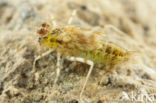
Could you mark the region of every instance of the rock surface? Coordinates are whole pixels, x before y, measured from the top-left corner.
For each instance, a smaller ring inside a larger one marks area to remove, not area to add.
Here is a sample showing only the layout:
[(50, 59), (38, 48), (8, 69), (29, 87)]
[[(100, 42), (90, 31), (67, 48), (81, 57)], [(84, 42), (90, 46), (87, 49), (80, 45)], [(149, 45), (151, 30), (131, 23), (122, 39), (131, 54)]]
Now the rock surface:
[[(38, 36), (36, 32), (40, 27), (43, 22), (52, 22), (54, 19), (58, 26), (66, 26), (68, 20), (71, 16), (73, 10), (77, 9), (77, 14), (73, 20), (72, 25), (90, 29), (91, 30), (99, 31), (107, 35), (106, 39), (130, 51), (135, 51), (137, 52), (132, 60), (127, 63), (115, 67), (116, 74), (106, 74), (104, 68), (98, 68), (95, 66), (87, 85), (82, 98), (85, 103), (113, 103), (111, 102), (120, 103), (130, 103), (135, 101), (156, 103), (156, 33), (156, 28), (156, 2), (152, 0), (88, 0), (81, 1), (67, 0), (16, 0), (12, 1), (6, 0), (0, 0), (0, 103), (80, 103), (79, 95), (87, 74), (89, 66), (83, 63), (71, 62), (67, 60), (62, 60), (62, 66), (61, 75), (59, 78), (58, 84), (54, 87), (54, 83), (56, 68), (56, 51), (39, 60), (36, 65), (37, 71), (33, 74), (32, 69), (34, 58), (47, 50), (47, 48), (40, 47), (38, 40)], [(134, 98), (132, 97), (132, 93), (134, 93)], [(144, 95), (143, 99), (140, 95)]]

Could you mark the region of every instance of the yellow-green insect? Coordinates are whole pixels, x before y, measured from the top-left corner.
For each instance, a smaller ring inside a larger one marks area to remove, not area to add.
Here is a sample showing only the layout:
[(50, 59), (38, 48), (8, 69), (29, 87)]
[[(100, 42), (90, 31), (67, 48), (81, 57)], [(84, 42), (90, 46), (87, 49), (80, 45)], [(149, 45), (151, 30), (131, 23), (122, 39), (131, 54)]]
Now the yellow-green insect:
[(115, 45), (104, 40), (104, 34), (97, 32), (93, 32), (89, 30), (77, 27), (64, 27), (62, 28), (56, 28), (48, 32), (45, 36), (42, 37), (41, 36), (39, 41), (42, 46), (47, 46), (47, 47), (52, 49), (55, 50), (61, 54), (61, 55), (66, 56), (80, 57), (92, 61), (100, 67), (102, 66), (107, 68), (112, 67), (117, 64), (121, 63), (128, 60), (129, 56), (127, 51)]
[(40, 34), (39, 41), (40, 45), (43, 46), (50, 48), (50, 51), (49, 51), (41, 56), (37, 57), (34, 62), (34, 67), (35, 69), (35, 64), (37, 60), (44, 56), (49, 54), (50, 52), (54, 50), (57, 51), (57, 67), (55, 83), (57, 82), (60, 72), (60, 56), (61, 56), (71, 61), (78, 61), (90, 65), (90, 68), (86, 78), (86, 80), (81, 91), (80, 96), (80, 100), (86, 85), (86, 84), (93, 68), (94, 64), (95, 64), (100, 67), (104, 67), (108, 70), (112, 72), (114, 66), (120, 63), (122, 63), (128, 60), (130, 56), (131, 52), (128, 52), (128, 51), (117, 46), (113, 44), (108, 42), (104, 39), (105, 35), (102, 33), (98, 32), (94, 32), (88, 29), (86, 29), (78, 27), (74, 27), (70, 26), (58, 28), (52, 28), (52, 26), (48, 24), (44, 23), (43, 22), (42, 27), (38, 32)]

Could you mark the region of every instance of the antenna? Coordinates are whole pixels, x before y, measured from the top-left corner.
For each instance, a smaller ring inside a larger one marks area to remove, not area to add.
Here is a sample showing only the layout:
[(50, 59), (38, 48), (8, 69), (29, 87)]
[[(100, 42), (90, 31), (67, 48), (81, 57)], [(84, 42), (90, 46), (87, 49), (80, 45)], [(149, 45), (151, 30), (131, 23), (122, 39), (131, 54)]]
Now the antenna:
[(51, 23), (53, 28), (56, 28), (57, 26), (57, 24), (55, 18), (52, 14), (48, 14), (48, 22), (50, 19), (50, 23)]
[(73, 21), (73, 17), (77, 14), (77, 10), (75, 8), (72, 12), (72, 14), (70, 18), (68, 19), (68, 23), (66, 24), (71, 25), (72, 21)]

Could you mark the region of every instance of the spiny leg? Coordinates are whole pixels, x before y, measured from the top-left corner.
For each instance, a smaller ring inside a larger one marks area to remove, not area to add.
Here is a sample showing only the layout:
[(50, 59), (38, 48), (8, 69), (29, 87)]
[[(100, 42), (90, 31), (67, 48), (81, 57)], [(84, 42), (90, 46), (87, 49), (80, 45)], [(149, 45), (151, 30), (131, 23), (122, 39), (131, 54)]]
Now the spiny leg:
[(94, 64), (93, 61), (84, 59), (85, 58), (75, 57), (67, 57), (68, 60), (73, 61), (77, 61), (88, 64), (89, 66), (90, 64), (90, 67), (88, 73), (86, 77), (86, 79), (80, 94), (80, 101), (83, 102), (83, 100), (81, 98), (83, 94), (85, 88), (88, 80), (93, 69)]
[(58, 51), (57, 54), (57, 62), (56, 67), (57, 65), (56, 72), (56, 77), (55, 78), (54, 85), (57, 83), (60, 73), (61, 68), (60, 63), (60, 59), (61, 55)]
[(42, 55), (40, 55), (36, 57), (35, 58), (34, 62), (33, 63), (33, 72), (37, 71), (36, 70), (36, 69), (35, 65), (36, 67), (36, 62), (40, 59), (50, 54), (53, 50), (50, 50), (46, 52), (41, 54)]

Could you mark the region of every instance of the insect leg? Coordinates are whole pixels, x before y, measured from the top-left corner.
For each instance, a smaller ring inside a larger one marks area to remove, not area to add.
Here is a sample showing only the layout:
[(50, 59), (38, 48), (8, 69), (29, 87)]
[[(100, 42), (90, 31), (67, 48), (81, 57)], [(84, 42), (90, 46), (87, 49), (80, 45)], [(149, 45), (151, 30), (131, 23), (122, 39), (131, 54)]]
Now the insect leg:
[(86, 77), (86, 79), (80, 94), (80, 99), (82, 102), (81, 98), (83, 94), (85, 88), (88, 80), (93, 69), (94, 64), (93, 61), (84, 59), (85, 58), (75, 57), (68, 57), (67, 59), (71, 61), (77, 61), (88, 64), (89, 66), (90, 64), (90, 67), (88, 73)]
[(33, 72), (37, 71), (36, 70), (36, 69), (35, 65), (36, 67), (36, 62), (40, 59), (50, 54), (53, 50), (50, 50), (46, 52), (41, 54), (42, 55), (40, 55), (36, 57), (35, 58), (34, 62), (33, 63)]
[(60, 73), (61, 68), (60, 65), (60, 59), (61, 55), (58, 51), (57, 54), (57, 62), (56, 67), (57, 65), (56, 73), (56, 77), (54, 83), (55, 85), (57, 83)]

